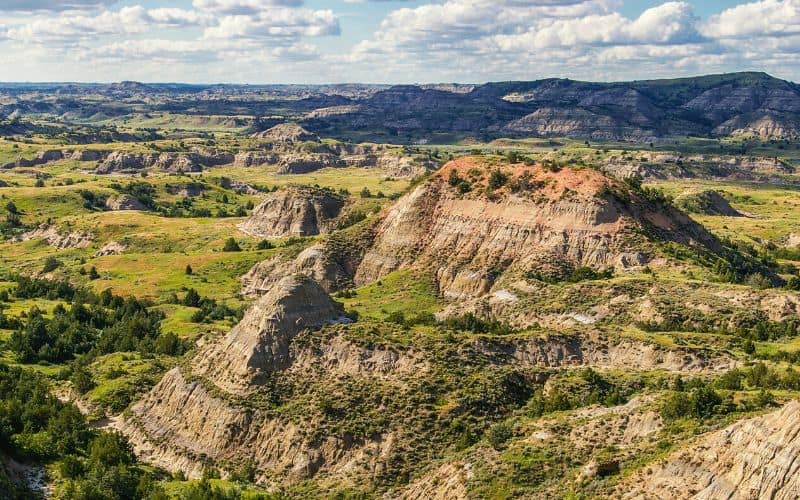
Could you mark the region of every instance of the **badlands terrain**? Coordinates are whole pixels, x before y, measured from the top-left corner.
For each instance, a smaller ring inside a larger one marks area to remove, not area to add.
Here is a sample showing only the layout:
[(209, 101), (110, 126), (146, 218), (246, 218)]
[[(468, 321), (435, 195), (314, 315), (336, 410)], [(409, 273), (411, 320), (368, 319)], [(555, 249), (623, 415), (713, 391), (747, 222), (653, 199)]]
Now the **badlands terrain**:
[(743, 73), (678, 80), (602, 84), (557, 80), (479, 85), (373, 86), (252, 86), (0, 84), (0, 497), (18, 499), (262, 499), (683, 498), (790, 499), (800, 494), (800, 87), (762, 74)]

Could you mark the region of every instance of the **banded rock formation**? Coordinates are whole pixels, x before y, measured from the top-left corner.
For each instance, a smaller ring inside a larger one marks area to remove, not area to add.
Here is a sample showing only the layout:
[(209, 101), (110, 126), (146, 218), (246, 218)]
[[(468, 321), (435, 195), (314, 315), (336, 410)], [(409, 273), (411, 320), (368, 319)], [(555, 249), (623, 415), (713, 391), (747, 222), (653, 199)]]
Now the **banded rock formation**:
[[(450, 162), (434, 177), (403, 198), (389, 210), (375, 231), (375, 241), (358, 267), (355, 277), (356, 285), (372, 282), (398, 269), (412, 267), (431, 269), (444, 296), (452, 298), (481, 296), (489, 292), (499, 277), (508, 272), (539, 272), (555, 262), (575, 267), (588, 266), (597, 269), (624, 266), (626, 262), (644, 263), (647, 259), (641, 253), (648, 243), (638, 235), (644, 231), (660, 239), (700, 248), (718, 249), (717, 241), (700, 226), (678, 210), (646, 200), (622, 184), (590, 169), (549, 171), (540, 166), (504, 165), (488, 168), (482, 159), (466, 158)], [(504, 187), (486, 192), (492, 170), (507, 179)], [(465, 182), (469, 193), (458, 191)], [(459, 180), (458, 186), (451, 185), (450, 179)]]
[(660, 499), (664, 498), (685, 499), (766, 499), (787, 500), (796, 498), (800, 489), (800, 442), (800, 402), (792, 401), (781, 409), (766, 415), (737, 422), (726, 428), (702, 437), (693, 445), (675, 452), (663, 461), (636, 474), (629, 480), (624, 482), (619, 491), (620, 497), (628, 499)]
[(338, 218), (345, 204), (345, 200), (340, 196), (330, 191), (315, 188), (299, 187), (288, 187), (270, 194), (265, 200), (256, 207), (250, 217), (238, 226), (244, 232), (251, 235), (267, 238), (278, 238), (290, 236), (310, 236), (328, 233), (336, 228)]
[(343, 307), (334, 301), (316, 282), (306, 277), (288, 277), (278, 283), (251, 308), (239, 324), (225, 337), (200, 354), (193, 362), (193, 373), (208, 379), (221, 389), (229, 393), (240, 395), (251, 393), (272, 373), (288, 368), (291, 364), (289, 353), (289, 344), (294, 336), (302, 330), (345, 319)]

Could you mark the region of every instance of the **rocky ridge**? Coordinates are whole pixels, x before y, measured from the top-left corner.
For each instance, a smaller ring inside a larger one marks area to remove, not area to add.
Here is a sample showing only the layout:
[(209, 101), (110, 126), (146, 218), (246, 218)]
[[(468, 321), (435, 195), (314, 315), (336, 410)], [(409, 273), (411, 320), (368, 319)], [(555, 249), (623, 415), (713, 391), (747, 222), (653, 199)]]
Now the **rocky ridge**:
[(17, 237), (16, 241), (27, 241), (35, 239), (41, 239), (49, 245), (57, 249), (80, 248), (85, 248), (90, 246), (93, 242), (94, 238), (94, 234), (84, 231), (74, 231), (66, 233), (59, 231), (56, 227), (48, 225), (42, 225)]

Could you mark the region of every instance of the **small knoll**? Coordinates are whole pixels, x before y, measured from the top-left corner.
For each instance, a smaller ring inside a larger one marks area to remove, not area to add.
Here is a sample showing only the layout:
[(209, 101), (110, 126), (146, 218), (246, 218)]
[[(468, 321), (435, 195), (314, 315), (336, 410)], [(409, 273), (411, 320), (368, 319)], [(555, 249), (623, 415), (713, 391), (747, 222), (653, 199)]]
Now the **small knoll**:
[(311, 187), (291, 186), (271, 194), (260, 204), (255, 208), (251, 216), (237, 227), (244, 232), (251, 235), (267, 238), (277, 238), (291, 236), (309, 236), (329, 233), (336, 228), (338, 218), (345, 204), (345, 200), (340, 196), (330, 191)]
[(712, 190), (703, 190), (701, 191), (689, 191), (676, 198), (675, 202), (678, 207), (689, 213), (718, 216), (742, 217), (743, 215), (732, 207), (728, 202), (718, 191)]
[(800, 441), (796, 438), (800, 432), (800, 402), (794, 400), (781, 409), (766, 415), (738, 422), (724, 429), (701, 437), (694, 445), (677, 451), (661, 462), (646, 468), (621, 485), (618, 491), (621, 498), (633, 499), (658, 498), (690, 499), (745, 498), (795, 499), (800, 489)]
[(319, 137), (296, 124), (290, 123), (284, 123), (275, 126), (267, 130), (254, 134), (253, 138), (262, 138), (271, 139), (279, 142), (294, 143), (310, 141), (315, 142), (319, 141)]
[(95, 257), (99, 257), (113, 255), (119, 255), (123, 253), (127, 250), (127, 246), (125, 244), (115, 241), (110, 241), (95, 253)]
[(627, 268), (626, 262), (646, 263), (654, 252), (652, 240), (674, 242), (703, 251), (718, 251), (720, 246), (706, 230), (678, 210), (591, 169), (549, 168), (539, 165), (510, 164), (479, 157), (468, 157), (450, 162), (428, 181), (401, 199), (389, 209), (375, 231), (375, 242), (367, 252), (355, 276), (356, 285), (372, 282), (397, 269), (417, 266), (432, 269), (443, 294), (450, 298), (478, 297), (488, 293), (499, 278), (510, 272), (520, 276), (544, 271), (555, 262), (574, 268), (590, 267), (598, 271), (612, 267)]

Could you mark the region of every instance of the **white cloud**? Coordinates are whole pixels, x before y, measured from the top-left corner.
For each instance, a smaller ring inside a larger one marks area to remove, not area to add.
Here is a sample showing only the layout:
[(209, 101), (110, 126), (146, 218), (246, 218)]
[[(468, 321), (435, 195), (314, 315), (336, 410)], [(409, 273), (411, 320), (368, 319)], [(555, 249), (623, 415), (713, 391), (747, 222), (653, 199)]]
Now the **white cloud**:
[(258, 14), (268, 10), (272, 7), (299, 7), (303, 5), (303, 0), (193, 0), (193, 5), (196, 9), (226, 15), (239, 15), (244, 16)]
[(706, 35), (718, 38), (738, 38), (754, 36), (763, 36), (795, 34), (800, 33), (800, 0), (766, 0), (757, 2), (742, 4), (726, 10), (719, 14), (711, 17), (705, 27)]
[(104, 11), (97, 15), (76, 14), (41, 17), (25, 24), (11, 27), (7, 32), (10, 39), (34, 43), (47, 43), (62, 42), (73, 40), (87, 39), (101, 35), (126, 34), (141, 32), (145, 30), (150, 21), (144, 8), (140, 6), (123, 7), (118, 11)]
[(299, 37), (312, 37), (341, 34), (338, 20), (332, 11), (317, 11), (306, 9), (273, 8), (268, 11), (249, 16), (241, 15), (226, 16), (220, 19), (217, 25), (205, 29), (204, 38), (235, 38), (258, 39), (295, 39)]
[(800, 78), (800, 0), (763, 0), (746, 2), (700, 21), (691, 7), (701, 0), (664, 1), (634, 17), (619, 12), (624, 0), (428, 0), (421, 5), (403, 7), (401, 0), (343, 0), (348, 3), (384, 2), (390, 10), (373, 33), (344, 33), (347, 40), (328, 45), (323, 37), (338, 36), (353, 23), (340, 24), (338, 9), (343, 2), (326, 9), (311, 8), (302, 0), (195, 0), (178, 3), (165, 0), (149, 0), (145, 6), (111, 0), (0, 0), (3, 24), (0, 28), (0, 52), (18, 68), (41, 75), (48, 69), (47, 78), (15, 72), (15, 79), (52, 79), (53, 67), (57, 75), (92, 78), (102, 62), (115, 79), (136, 79), (143, 75), (158, 75), (157, 64), (172, 80), (219, 75), (229, 81), (263, 77), (265, 81), (381, 81), (385, 82), (524, 79), (558, 76), (586, 79), (626, 79), (748, 69), (768, 70), (784, 77)]

